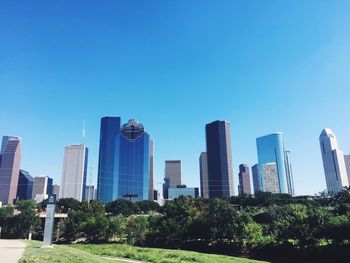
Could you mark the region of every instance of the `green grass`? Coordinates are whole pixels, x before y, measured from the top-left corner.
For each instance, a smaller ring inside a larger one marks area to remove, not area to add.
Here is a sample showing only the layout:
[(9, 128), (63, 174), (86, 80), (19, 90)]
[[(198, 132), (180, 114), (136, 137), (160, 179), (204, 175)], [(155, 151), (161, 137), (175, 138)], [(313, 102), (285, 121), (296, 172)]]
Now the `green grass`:
[(153, 248), (144, 248), (120, 244), (76, 244), (69, 246), (95, 255), (114, 257), (120, 257), (133, 259), (147, 262), (162, 263), (187, 263), (191, 262), (206, 263), (220, 262), (221, 263), (244, 263), (263, 262), (261, 261), (249, 260), (249, 259), (202, 253), (180, 250), (157, 249)]
[[(63, 245), (54, 245), (54, 249), (42, 249), (41, 246), (42, 242), (36, 241), (27, 241), (27, 247), (23, 256), (19, 261), (19, 263), (30, 263), (34, 262), (41, 263), (64, 262), (71, 263), (79, 263), (83, 262), (94, 263), (101, 263), (112, 262), (109, 260), (103, 259), (98, 256), (90, 254), (90, 253), (82, 251), (83, 250), (78, 250), (69, 246)], [(115, 262), (122, 262), (120, 261), (112, 261)]]

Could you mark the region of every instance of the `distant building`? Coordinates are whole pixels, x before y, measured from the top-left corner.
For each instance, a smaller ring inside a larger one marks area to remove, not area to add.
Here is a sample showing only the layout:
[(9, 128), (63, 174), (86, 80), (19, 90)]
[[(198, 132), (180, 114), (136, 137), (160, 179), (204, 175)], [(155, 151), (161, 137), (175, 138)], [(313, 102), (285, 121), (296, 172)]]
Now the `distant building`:
[(4, 136), (3, 138), (0, 157), (1, 162), (0, 167), (0, 202), (2, 202), (2, 205), (13, 204), (13, 203), (17, 196), (17, 192), (19, 176), (20, 169), (21, 155), (21, 141), (19, 137), (9, 136)]
[(53, 194), (57, 195), (56, 196), (56, 200), (59, 200), (60, 198), (60, 185), (56, 184), (54, 184), (53, 187)]
[(44, 176), (40, 176), (34, 177), (33, 185), (32, 198), (33, 199), (37, 202), (41, 202), (49, 197), (47, 196), (51, 194), (52, 194), (53, 190), (52, 182), (53, 182), (52, 178), (42, 175)]
[(240, 164), (239, 167), (239, 175), (238, 173), (239, 181), (239, 185), (238, 187), (239, 191), (239, 195), (244, 195), (242, 194), (251, 195), (250, 177), (249, 168), (247, 164)]
[(231, 137), (230, 124), (225, 121), (215, 121), (206, 125), (206, 136), (207, 160), (208, 174), (209, 196), (210, 198), (217, 197), (224, 197), (228, 198), (234, 195), (233, 175), (232, 160)]
[(93, 185), (88, 185), (84, 187), (86, 188), (85, 189), (84, 194), (85, 192), (84, 201), (96, 200), (94, 199), (96, 199), (95, 192), (95, 186)]
[(149, 163), (150, 175), (149, 192), (149, 200), (154, 200), (154, 176), (153, 178), (154, 171), (153, 173), (154, 167), (154, 163), (153, 165), (154, 159), (154, 152), (153, 147), (154, 147), (152, 138), (151, 140), (150, 138), (149, 143), (149, 157), (150, 165)]
[(70, 145), (64, 147), (64, 157), (62, 173), (62, 177), (60, 193), (61, 198), (73, 198), (81, 202), (83, 200), (86, 183), (88, 162), (88, 148), (83, 145)]
[(293, 174), (292, 170), (291, 159), (291, 152), (289, 151), (285, 151), (285, 159), (286, 165), (285, 163), (286, 171), (286, 177), (287, 181), (288, 193), (293, 196), (295, 195), (294, 184)]
[(258, 168), (258, 164), (256, 164), (251, 167), (252, 173), (253, 184), (254, 190), (254, 194), (260, 191), (262, 191), (260, 187), (259, 176)]
[(189, 196), (194, 198), (198, 196), (199, 196), (199, 189), (197, 188), (187, 188), (186, 185), (179, 185), (178, 187), (174, 188), (170, 188), (168, 189), (169, 193), (169, 200), (172, 200), (181, 196)]
[(200, 175), (200, 186), (201, 196), (204, 198), (209, 198), (208, 174), (207, 161), (207, 154), (206, 152), (202, 152), (200, 155), (199, 161)]
[[(293, 182), (287, 178), (286, 156), (284, 146), (283, 133), (277, 132), (256, 139), (257, 147), (258, 161), (259, 181), (259, 185), (262, 191), (269, 191), (266, 187), (266, 176), (264, 173), (264, 165), (268, 164), (275, 163), (277, 168), (278, 188), (276, 193), (286, 193), (293, 194), (289, 190), (294, 189), (294, 186), (288, 187), (287, 181), (289, 180), (290, 184)], [(288, 165), (291, 170), (290, 161)], [(287, 175), (291, 177), (291, 174)]]
[(33, 179), (31, 175), (26, 171), (20, 169), (19, 176), (17, 191), (17, 200), (27, 200), (32, 198), (33, 184)]
[(335, 134), (330, 129), (326, 128), (327, 129), (322, 130), (321, 134), (319, 138), (324, 169), (325, 177), (326, 178), (327, 190), (330, 195), (333, 195), (341, 191), (344, 187), (349, 186), (349, 184), (343, 152), (339, 149)]
[(346, 167), (347, 175), (349, 184), (350, 186), (350, 155), (344, 155), (344, 158)]
[(181, 161), (179, 160), (166, 160), (165, 163), (165, 175), (163, 187), (163, 198), (168, 200), (169, 196), (168, 189), (171, 188), (175, 188), (178, 186), (176, 185), (181, 185)]
[(263, 165), (263, 171), (265, 179), (264, 180), (264, 188), (266, 192), (277, 193), (281, 192), (280, 191), (278, 174), (278, 170), (276, 163), (267, 163)]

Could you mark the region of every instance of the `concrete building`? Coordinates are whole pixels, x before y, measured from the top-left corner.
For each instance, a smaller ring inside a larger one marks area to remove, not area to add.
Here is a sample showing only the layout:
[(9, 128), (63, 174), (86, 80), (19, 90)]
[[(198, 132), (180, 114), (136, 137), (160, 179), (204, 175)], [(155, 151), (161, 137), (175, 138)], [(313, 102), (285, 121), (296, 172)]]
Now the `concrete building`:
[(231, 137), (230, 124), (226, 121), (215, 121), (206, 125), (206, 141), (207, 157), (209, 198), (218, 197), (224, 197), (228, 198), (234, 195), (233, 174), (232, 160)]
[(322, 130), (319, 138), (324, 169), (328, 194), (333, 195), (341, 191), (344, 187), (349, 186), (349, 182), (347, 174), (343, 152), (339, 149), (336, 137), (334, 133), (328, 128)]
[(56, 195), (56, 200), (59, 200), (60, 198), (60, 185), (56, 184), (53, 185), (53, 189), (52, 193)]
[(250, 176), (249, 170), (249, 166), (246, 164), (240, 164), (239, 167), (239, 172), (238, 176), (239, 178), (239, 182), (238, 189), (239, 195), (245, 195), (243, 194), (250, 195), (251, 195)]
[(21, 141), (19, 137), (9, 136), (4, 136), (3, 138), (1, 150), (0, 176), (0, 202), (4, 205), (13, 204), (13, 203), (17, 196), (17, 192), (19, 176), (21, 159)]
[(251, 167), (252, 172), (253, 186), (254, 190), (254, 194), (260, 191), (261, 191), (259, 178), (258, 165), (259, 164), (256, 164)]
[(205, 198), (209, 198), (208, 174), (207, 161), (207, 154), (206, 152), (202, 152), (200, 155), (199, 161), (200, 179), (200, 187), (201, 197)]
[(168, 200), (169, 196), (168, 189), (171, 188), (175, 188), (179, 185), (181, 185), (181, 161), (179, 160), (166, 160), (165, 163), (165, 174), (163, 188), (163, 198)]
[(64, 147), (64, 159), (63, 164), (61, 185), (60, 194), (60, 198), (73, 198), (81, 202), (83, 200), (86, 183), (87, 174), (88, 154), (88, 148), (83, 145), (70, 145)]
[(267, 163), (263, 165), (264, 181), (265, 188), (264, 188), (266, 192), (277, 193), (281, 192), (280, 191), (280, 187), (278, 173), (278, 169), (276, 163)]
[(26, 171), (20, 169), (19, 176), (17, 191), (17, 200), (27, 200), (32, 198), (33, 184), (33, 179), (31, 175)]
[(47, 196), (51, 194), (52, 194), (53, 189), (52, 182), (53, 182), (52, 178), (48, 178), (50, 177), (44, 175), (40, 176), (34, 177), (33, 188), (32, 195), (32, 199), (36, 201), (37, 202), (41, 202), (49, 197)]

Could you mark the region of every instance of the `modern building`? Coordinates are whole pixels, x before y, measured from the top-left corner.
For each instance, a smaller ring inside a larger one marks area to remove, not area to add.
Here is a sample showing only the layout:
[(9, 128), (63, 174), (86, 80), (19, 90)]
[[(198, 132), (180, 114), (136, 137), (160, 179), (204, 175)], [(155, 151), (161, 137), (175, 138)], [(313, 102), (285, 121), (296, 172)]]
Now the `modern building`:
[(17, 192), (19, 176), (20, 169), (21, 155), (21, 141), (19, 137), (9, 136), (4, 136), (3, 138), (1, 150), (0, 178), (0, 201), (3, 205), (12, 204), (17, 196)]
[(257, 147), (258, 162), (259, 182), (260, 187), (262, 191), (268, 191), (266, 184), (267, 176), (264, 172), (264, 165), (269, 164), (267, 167), (270, 167), (272, 163), (275, 163), (277, 171), (278, 183), (278, 188), (276, 193), (289, 193), (287, 184), (286, 163), (285, 157), (286, 157), (284, 146), (283, 133), (279, 132), (277, 133), (273, 133), (256, 139)]
[(60, 185), (56, 184), (53, 185), (53, 189), (52, 193), (56, 195), (56, 200), (59, 200), (60, 198)]
[(286, 150), (285, 153), (285, 159), (286, 175), (287, 183), (288, 193), (293, 196), (295, 195), (294, 182), (292, 169), (291, 160), (291, 152)]
[(149, 141), (149, 155), (150, 165), (149, 163), (150, 175), (149, 192), (149, 200), (154, 200), (154, 171), (153, 173), (154, 167), (154, 163), (153, 165), (154, 159), (153, 142), (153, 141), (151, 138)]
[(328, 128), (322, 130), (319, 138), (324, 169), (328, 194), (333, 195), (341, 191), (344, 187), (349, 186), (349, 182), (347, 174), (343, 152), (339, 149), (336, 137), (334, 133)]
[(145, 131), (143, 125), (133, 118), (120, 127), (121, 120), (120, 117), (103, 117), (101, 121), (100, 150), (99, 155), (98, 186), (98, 199), (103, 203), (107, 203), (117, 199), (125, 199), (133, 201), (145, 200), (149, 200), (151, 193), (150, 189), (151, 179), (151, 172), (153, 175), (153, 169), (150, 169), (150, 147), (152, 147), (150, 140), (150, 136)]
[(83, 145), (70, 145), (64, 147), (64, 157), (61, 182), (60, 195), (61, 198), (73, 198), (81, 202), (83, 200), (86, 183), (88, 162), (88, 148)]
[(206, 125), (206, 139), (207, 157), (209, 198), (218, 197), (229, 197), (234, 195), (233, 175), (232, 160), (231, 138), (230, 125), (227, 121), (215, 121)]
[(23, 170), (20, 169), (18, 182), (17, 191), (17, 200), (27, 200), (32, 198), (33, 184), (33, 179), (32, 177), (27, 171)]
[(249, 166), (246, 164), (240, 164), (239, 167), (239, 172), (238, 176), (239, 178), (239, 182), (238, 189), (239, 195), (251, 195), (250, 177)]
[(92, 200), (95, 200), (96, 199), (95, 192), (95, 186), (93, 185), (87, 185), (86, 187), (85, 185), (84, 197), (84, 201), (88, 201), (88, 202)]
[(49, 195), (53, 193), (53, 184), (52, 186), (53, 181), (51, 177), (50, 179), (48, 176), (43, 175), (41, 176), (34, 177), (33, 185), (32, 198), (33, 199), (37, 202), (42, 202), (43, 200), (47, 199)]
[(199, 189), (197, 188), (189, 188), (185, 186), (187, 185), (178, 185), (177, 187), (168, 189), (169, 193), (169, 195), (168, 199), (171, 200), (172, 200), (181, 196), (189, 196), (194, 198), (199, 196)]
[(350, 155), (344, 155), (344, 157), (346, 168), (348, 178), (349, 186), (350, 184)]
[(258, 168), (258, 164), (256, 164), (251, 167), (252, 172), (253, 186), (254, 190), (254, 194), (260, 191), (261, 191), (260, 184)]
[(163, 198), (165, 199), (169, 199), (169, 194), (168, 189), (171, 188), (175, 188), (179, 185), (181, 185), (181, 160), (166, 160), (165, 163), (165, 172), (163, 188)]
[(278, 169), (276, 163), (267, 163), (263, 165), (264, 183), (264, 188), (265, 192), (278, 193), (280, 193), (280, 188), (278, 174)]
[(207, 157), (207, 153), (206, 152), (202, 152), (200, 155), (199, 161), (200, 179), (200, 187), (201, 197), (205, 198), (209, 198), (208, 179)]

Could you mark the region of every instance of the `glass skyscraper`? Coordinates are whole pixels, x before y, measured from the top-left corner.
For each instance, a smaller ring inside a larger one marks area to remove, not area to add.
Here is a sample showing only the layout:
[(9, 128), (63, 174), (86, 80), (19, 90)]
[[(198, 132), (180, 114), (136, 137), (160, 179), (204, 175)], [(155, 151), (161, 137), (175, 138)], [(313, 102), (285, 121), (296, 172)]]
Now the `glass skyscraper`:
[[(276, 166), (277, 177), (276, 180), (278, 180), (278, 189), (273, 192), (284, 193), (288, 193), (285, 154), (283, 137), (283, 133), (274, 133), (256, 139), (257, 147), (258, 162), (259, 184), (261, 191), (268, 191), (270, 188), (270, 184), (268, 188), (266, 184), (268, 178), (270, 183), (273, 178), (271, 170), (266, 167), (271, 168), (274, 163)], [(268, 174), (264, 174), (268, 171)]]
[(150, 136), (145, 131), (143, 125), (134, 119), (130, 120), (125, 125), (120, 126), (121, 121), (120, 117), (104, 117), (101, 121), (100, 149), (99, 158), (98, 185), (98, 198), (101, 202), (106, 203), (119, 199), (127, 199), (133, 201), (146, 200), (150, 200), (150, 188), (152, 171), (150, 155), (152, 145), (150, 141)]
[(33, 184), (33, 178), (27, 171), (21, 170), (20, 169), (19, 176), (17, 190), (17, 200), (27, 200), (32, 198)]

